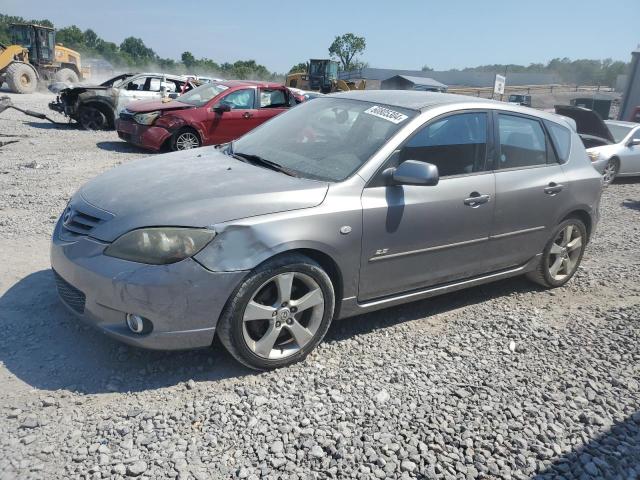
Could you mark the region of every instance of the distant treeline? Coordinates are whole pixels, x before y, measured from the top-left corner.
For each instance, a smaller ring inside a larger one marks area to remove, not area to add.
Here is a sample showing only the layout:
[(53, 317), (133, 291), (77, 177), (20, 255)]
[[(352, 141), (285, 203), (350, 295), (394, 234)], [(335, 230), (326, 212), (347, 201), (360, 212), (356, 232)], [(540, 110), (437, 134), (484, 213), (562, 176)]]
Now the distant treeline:
[[(621, 61), (615, 61), (610, 58), (599, 60), (583, 59), (573, 60), (566, 58), (554, 58), (546, 64), (538, 63), (533, 63), (527, 66), (512, 64), (496, 64), (460, 69), (454, 69), (450, 71), (486, 72), (503, 74), (506, 70), (507, 75), (511, 73), (537, 73), (556, 74), (565, 83), (584, 85), (603, 85), (614, 87), (618, 76), (628, 71), (629, 63)], [(423, 66), (422, 71), (433, 71), (427, 66)]]
[[(153, 68), (172, 73), (188, 73), (202, 75), (218, 75), (225, 78), (275, 80), (282, 80), (283, 76), (269, 71), (265, 66), (258, 64), (253, 60), (240, 60), (233, 63), (226, 62), (219, 64), (208, 58), (197, 59), (189, 51), (182, 53), (180, 61), (159, 57), (152, 48), (146, 46), (142, 39), (134, 37), (127, 37), (119, 45), (101, 38), (91, 29), (81, 30), (77, 25), (56, 29), (56, 42), (78, 51), (86, 58), (103, 58), (112, 64), (118, 70)], [(42, 20), (27, 20), (21, 17), (11, 16), (0, 14), (0, 43), (10, 44), (9, 25), (13, 23), (34, 23), (45, 26), (53, 27), (52, 22), (46, 19)]]

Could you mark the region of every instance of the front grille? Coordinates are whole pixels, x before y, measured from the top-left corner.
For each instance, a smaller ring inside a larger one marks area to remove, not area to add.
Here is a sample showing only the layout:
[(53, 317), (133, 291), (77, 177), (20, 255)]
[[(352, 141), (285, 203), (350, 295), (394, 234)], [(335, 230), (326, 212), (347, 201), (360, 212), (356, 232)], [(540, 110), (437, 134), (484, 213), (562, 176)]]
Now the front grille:
[(119, 117), (122, 120), (133, 120), (133, 118), (134, 114), (126, 110), (124, 110), (120, 112)]
[(79, 235), (87, 235), (98, 225), (104, 221), (97, 217), (81, 211), (75, 206), (70, 206), (63, 212), (63, 225), (66, 230)]
[(82, 314), (85, 308), (86, 297), (81, 291), (74, 287), (61, 277), (58, 273), (54, 271), (55, 280), (58, 293), (63, 302), (76, 312)]

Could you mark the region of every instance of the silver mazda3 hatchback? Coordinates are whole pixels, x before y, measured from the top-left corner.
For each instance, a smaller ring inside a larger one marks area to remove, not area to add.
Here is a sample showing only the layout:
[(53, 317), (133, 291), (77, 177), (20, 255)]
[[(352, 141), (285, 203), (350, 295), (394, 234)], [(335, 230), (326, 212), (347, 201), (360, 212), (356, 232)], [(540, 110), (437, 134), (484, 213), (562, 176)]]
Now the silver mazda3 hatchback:
[(521, 274), (548, 288), (563, 286), (574, 275), (597, 222), (602, 180), (589, 161), (579, 137), (562, 117), (510, 104), (448, 94), (402, 91), (358, 91), (326, 96), (293, 108), (230, 144), (167, 154), (125, 164), (90, 181), (73, 196), (57, 224), (52, 239), (51, 260), (60, 297), (72, 311), (107, 334), (129, 344), (154, 349), (179, 349), (211, 346), (215, 334), (235, 358), (253, 369), (277, 368), (301, 360), (323, 339), (331, 321)]

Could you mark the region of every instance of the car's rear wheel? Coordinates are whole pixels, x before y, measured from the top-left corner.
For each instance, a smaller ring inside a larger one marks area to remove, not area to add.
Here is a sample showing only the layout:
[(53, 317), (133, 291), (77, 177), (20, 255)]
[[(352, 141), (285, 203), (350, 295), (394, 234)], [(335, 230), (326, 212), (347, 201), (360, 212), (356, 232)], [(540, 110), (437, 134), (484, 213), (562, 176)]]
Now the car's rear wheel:
[(611, 158), (608, 162), (604, 169), (603, 174), (603, 181), (605, 185), (611, 184), (615, 179), (619, 171), (620, 164), (618, 158)]
[(200, 147), (201, 143), (200, 139), (198, 135), (194, 130), (189, 128), (185, 128), (178, 131), (174, 136), (172, 142), (172, 150), (177, 151), (182, 150), (186, 150)]
[(556, 227), (550, 241), (546, 246), (538, 268), (527, 275), (529, 279), (547, 288), (555, 288), (566, 284), (573, 276), (578, 268), (583, 256), (587, 241), (586, 227), (582, 221), (576, 218), (569, 218)]
[(258, 267), (245, 279), (229, 301), (218, 323), (217, 332), (222, 343), (235, 358), (248, 367), (259, 370), (271, 369), (286, 366), (304, 359), (320, 342), (328, 329), (334, 313), (335, 298), (332, 283), (326, 272), (313, 260), (299, 254), (288, 254), (276, 258)]

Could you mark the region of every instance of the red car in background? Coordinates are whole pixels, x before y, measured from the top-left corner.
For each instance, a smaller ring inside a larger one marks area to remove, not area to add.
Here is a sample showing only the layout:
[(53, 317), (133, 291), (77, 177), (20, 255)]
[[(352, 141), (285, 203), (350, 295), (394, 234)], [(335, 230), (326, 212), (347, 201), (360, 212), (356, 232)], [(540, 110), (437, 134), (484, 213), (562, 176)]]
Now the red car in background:
[(292, 93), (284, 85), (267, 82), (239, 81), (224, 81), (208, 83), (192, 90), (175, 100), (168, 101), (136, 102), (129, 105), (120, 112), (116, 127), (119, 137), (128, 142), (146, 149), (157, 151), (166, 149), (177, 150), (184, 150), (205, 145), (214, 145), (228, 142), (238, 138), (254, 128), (298, 103)]

